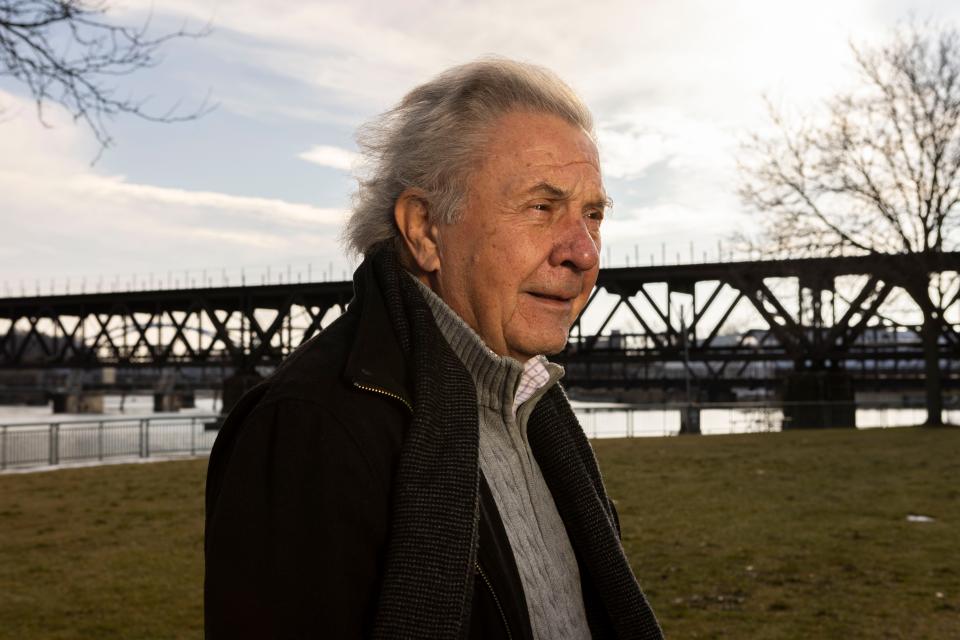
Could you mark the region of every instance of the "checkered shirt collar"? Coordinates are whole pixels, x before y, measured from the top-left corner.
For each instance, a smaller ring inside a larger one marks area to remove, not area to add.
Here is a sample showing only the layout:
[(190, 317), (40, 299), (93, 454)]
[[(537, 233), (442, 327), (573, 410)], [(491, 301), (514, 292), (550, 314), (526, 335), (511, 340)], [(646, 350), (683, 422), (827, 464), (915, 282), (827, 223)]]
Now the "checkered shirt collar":
[(547, 359), (542, 355), (538, 355), (527, 360), (524, 364), (521, 376), (513, 403), (513, 410), (515, 415), (519, 408), (524, 402), (532, 397), (537, 391), (550, 382), (551, 377), (546, 365)]

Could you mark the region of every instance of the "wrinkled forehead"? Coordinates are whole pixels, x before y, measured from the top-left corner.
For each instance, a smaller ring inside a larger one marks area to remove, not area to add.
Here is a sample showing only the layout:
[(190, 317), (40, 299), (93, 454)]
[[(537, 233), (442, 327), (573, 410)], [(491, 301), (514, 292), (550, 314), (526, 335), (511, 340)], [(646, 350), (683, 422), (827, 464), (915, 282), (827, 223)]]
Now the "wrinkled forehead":
[(566, 154), (556, 149), (531, 149), (525, 156), (523, 165), (516, 170), (504, 176), (501, 183), (503, 196), (543, 195), (558, 199), (582, 198), (603, 203), (607, 199), (595, 147), (572, 154)]
[(532, 183), (547, 182), (561, 186), (566, 191), (583, 190), (604, 192), (597, 146), (586, 131), (555, 116), (539, 114), (513, 114), (502, 118), (492, 131), (482, 161), (482, 169), (499, 174), (502, 187), (506, 189), (525, 188)]
[(523, 159), (525, 166), (534, 167), (557, 171), (566, 170), (579, 170), (588, 171), (592, 169), (595, 174), (600, 175), (599, 153), (593, 141), (582, 132), (571, 130), (568, 134), (558, 133), (551, 137), (536, 138), (523, 141), (512, 149), (513, 154)]
[(535, 196), (543, 196), (553, 199), (567, 199), (578, 198), (603, 203), (608, 201), (597, 162), (578, 160), (570, 162), (553, 162), (531, 163), (521, 170), (503, 176), (501, 183), (501, 194), (506, 197)]

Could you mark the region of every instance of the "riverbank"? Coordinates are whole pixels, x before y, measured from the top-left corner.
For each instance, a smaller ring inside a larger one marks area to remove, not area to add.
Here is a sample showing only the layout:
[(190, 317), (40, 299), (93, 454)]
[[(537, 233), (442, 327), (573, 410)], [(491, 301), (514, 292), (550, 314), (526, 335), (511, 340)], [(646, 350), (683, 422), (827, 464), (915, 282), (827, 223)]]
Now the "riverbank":
[[(946, 638), (960, 628), (960, 572), (955, 542), (960, 536), (960, 492), (955, 471), (960, 467), (960, 429), (912, 429), (820, 431), (682, 438), (611, 439), (593, 442), (611, 494), (618, 503), (627, 552), (669, 638)], [(36, 639), (97, 638), (202, 638), (202, 544), (205, 459), (0, 476), (0, 631), (0, 638)]]

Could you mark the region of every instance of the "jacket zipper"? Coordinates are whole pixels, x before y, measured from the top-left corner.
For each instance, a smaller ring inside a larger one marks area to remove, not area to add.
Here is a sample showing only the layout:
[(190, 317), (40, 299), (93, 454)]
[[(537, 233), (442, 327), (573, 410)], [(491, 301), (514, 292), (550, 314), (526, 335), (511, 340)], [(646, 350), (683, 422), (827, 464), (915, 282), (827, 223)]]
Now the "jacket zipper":
[[(502, 620), (507, 636), (508, 640), (514, 640), (504, 611), (490, 581), (477, 561), (474, 564), (479, 574), (489, 590)], [(354, 386), (362, 390), (383, 395), (399, 401), (404, 404), (411, 413), (413, 413), (413, 408), (407, 400), (398, 395), (380, 388), (361, 384), (357, 382), (353, 382)]]
[(365, 391), (376, 393), (392, 398), (403, 403), (412, 414), (413, 410), (411, 405), (407, 400), (400, 396), (391, 392), (376, 387), (364, 385), (357, 382), (353, 382), (353, 385), (358, 388)]
[(489, 590), (492, 596), (496, 606), (499, 612), (505, 628), (508, 640), (512, 640), (512, 636), (508, 622), (500, 602), (493, 588), (491, 583), (477, 561), (475, 562), (475, 566), (479, 574)]

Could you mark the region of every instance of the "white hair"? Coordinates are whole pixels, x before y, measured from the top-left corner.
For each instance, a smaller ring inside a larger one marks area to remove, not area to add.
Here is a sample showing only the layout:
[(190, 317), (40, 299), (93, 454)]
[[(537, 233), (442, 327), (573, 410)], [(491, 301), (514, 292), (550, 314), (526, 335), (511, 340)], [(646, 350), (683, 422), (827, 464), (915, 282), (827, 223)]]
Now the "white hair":
[(552, 72), (542, 67), (501, 58), (487, 58), (449, 69), (408, 93), (399, 104), (359, 130), (358, 139), (366, 168), (353, 199), (353, 211), (343, 234), (348, 250), (357, 254), (368, 254), (383, 243), (392, 241), (403, 247), (394, 218), (394, 204), (404, 190), (413, 187), (423, 190), (430, 219), (443, 223), (454, 223), (459, 219), (469, 173), (494, 121), (511, 111), (530, 111), (558, 116), (593, 137), (593, 124), (590, 112), (571, 88)]

